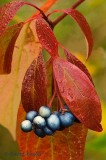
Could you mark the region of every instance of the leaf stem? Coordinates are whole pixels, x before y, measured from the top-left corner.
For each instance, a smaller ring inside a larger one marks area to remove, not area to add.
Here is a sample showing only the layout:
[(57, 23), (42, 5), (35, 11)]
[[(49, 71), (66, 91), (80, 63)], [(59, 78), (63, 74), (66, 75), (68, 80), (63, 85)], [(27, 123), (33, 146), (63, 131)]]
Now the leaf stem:
[[(54, 28), (60, 21), (64, 19), (67, 15), (68, 14), (64, 13), (62, 15), (57, 18), (53, 23), (52, 21), (52, 27)], [(79, 0), (74, 4), (72, 5), (71, 9), (73, 9), (77, 8), (80, 4), (84, 2), (86, 0)]]

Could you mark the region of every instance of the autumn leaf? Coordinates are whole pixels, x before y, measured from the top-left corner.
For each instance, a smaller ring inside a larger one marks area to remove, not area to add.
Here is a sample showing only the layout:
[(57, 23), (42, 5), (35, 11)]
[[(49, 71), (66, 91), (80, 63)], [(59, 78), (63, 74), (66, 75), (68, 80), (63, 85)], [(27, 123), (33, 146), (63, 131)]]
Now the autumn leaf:
[(84, 16), (78, 11), (74, 9), (70, 8), (71, 9), (61, 10), (57, 10), (51, 13), (52, 14), (55, 12), (62, 12), (66, 13), (66, 14), (71, 16), (73, 19), (78, 25), (82, 31), (84, 35), (87, 45), (87, 55), (86, 59), (88, 59), (91, 54), (93, 46), (93, 38), (91, 30), (89, 25)]
[(101, 106), (99, 98), (92, 83), (91, 82), (84, 72), (83, 72), (77, 67), (71, 63), (68, 62), (58, 57), (58, 58), (55, 59), (53, 63), (53, 68), (55, 76), (59, 89), (61, 95), (65, 102), (69, 107), (72, 112), (86, 127), (96, 131), (102, 131), (102, 128), (100, 124), (101, 120)]
[(23, 106), (26, 112), (30, 111), (31, 110), (35, 110), (37, 111), (42, 104), (45, 105), (47, 104), (47, 85), (46, 70), (44, 62), (41, 54), (40, 53), (37, 59), (38, 60), (34, 60), (28, 69), (25, 75), (22, 86), (22, 98), (21, 96)]
[(39, 17), (38, 17), (36, 21), (36, 31), (40, 42), (43, 47), (44, 48), (49, 52), (52, 57), (52, 58), (56, 56), (57, 54), (58, 56), (58, 43), (54, 35), (52, 30), (45, 20), (43, 18)]
[(92, 83), (93, 85), (93, 81), (91, 76), (88, 70), (84, 64), (76, 57), (67, 50), (64, 48), (64, 51), (68, 61), (70, 62), (76, 66), (84, 72), (88, 77)]
[(15, 45), (16, 40), (18, 37), (21, 30), (23, 26), (23, 23), (18, 23), (20, 24), (17, 24), (7, 28), (7, 30), (1, 35), (0, 40), (0, 45), (1, 43), (0, 48), (0, 74), (9, 73), (10, 73), (11, 69), (11, 65), (13, 52)]
[(77, 23), (81, 29), (84, 34), (87, 44), (87, 48), (88, 46), (87, 51), (87, 60), (91, 54), (91, 53), (93, 46), (93, 39), (91, 30), (89, 25), (83, 15), (78, 11), (74, 9), (66, 9), (68, 10), (64, 10), (64, 12), (71, 16)]
[(83, 124), (79, 123), (74, 123), (74, 125), (69, 128), (68, 128), (63, 131), (56, 131), (56, 133), (52, 136), (47, 136), (44, 138), (39, 138), (35, 135), (33, 131), (29, 133), (26, 133), (21, 130), (20, 127), (21, 122), (25, 119), (25, 116), (26, 114), (24, 110), (22, 105), (21, 104), (18, 111), (17, 124), (17, 139), (19, 146), (20, 152), (24, 154), (23, 155), (21, 158), (23, 160), (45, 160), (43, 159), (50, 160), (56, 160), (61, 158), (61, 160), (70, 160), (68, 159), (77, 160), (77, 159), (81, 160), (83, 159), (84, 149), (86, 136), (87, 134), (87, 128), (85, 128)]
[(0, 28), (0, 36), (1, 36), (7, 27), (7, 26), (17, 12), (25, 3), (26, 2), (19, 1), (15, 0), (17, 1), (13, 1), (8, 3), (1, 8), (0, 15), (0, 25), (1, 23)]

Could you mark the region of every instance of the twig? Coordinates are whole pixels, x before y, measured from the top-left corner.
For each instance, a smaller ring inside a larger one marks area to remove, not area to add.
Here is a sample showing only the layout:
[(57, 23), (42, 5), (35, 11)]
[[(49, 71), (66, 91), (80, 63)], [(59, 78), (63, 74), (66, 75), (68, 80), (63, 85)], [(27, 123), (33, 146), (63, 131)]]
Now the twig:
[(56, 97), (56, 91), (54, 91), (54, 93), (50, 102), (48, 105), (48, 107), (52, 108), (51, 107), (53, 102), (55, 97)]

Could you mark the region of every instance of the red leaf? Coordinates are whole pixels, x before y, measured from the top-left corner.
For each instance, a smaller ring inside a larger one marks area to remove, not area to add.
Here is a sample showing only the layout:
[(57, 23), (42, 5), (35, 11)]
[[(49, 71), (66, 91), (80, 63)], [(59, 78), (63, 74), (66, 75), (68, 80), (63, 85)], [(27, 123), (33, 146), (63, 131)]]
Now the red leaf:
[(41, 54), (38, 57), (37, 62), (35, 59), (32, 63), (28, 69), (25, 75), (22, 86), (22, 103), (25, 110), (27, 112), (31, 110), (38, 110), (38, 108), (42, 105), (46, 105), (47, 103), (47, 86), (46, 71), (45, 67)]
[(93, 85), (93, 81), (91, 76), (85, 65), (76, 57), (64, 48), (64, 51), (66, 55), (68, 61), (75, 65), (76, 66), (84, 72), (88, 77), (92, 83)]
[(38, 19), (37, 17), (36, 24), (36, 31), (40, 42), (43, 47), (49, 52), (52, 57), (56, 57), (54, 56), (58, 55), (58, 43), (56, 39), (52, 30), (45, 20), (40, 17)]
[(23, 23), (18, 23), (20, 24), (17, 24), (7, 28), (7, 29), (2, 35), (0, 38), (0, 45), (1, 43), (0, 48), (0, 74), (9, 73), (11, 72), (11, 66), (12, 58), (14, 47), (17, 37), (18, 37), (21, 30), (23, 26)]
[(55, 59), (53, 64), (53, 68), (55, 76), (59, 89), (61, 95), (65, 102), (70, 108), (72, 112), (86, 127), (96, 131), (102, 131), (102, 128), (100, 124), (101, 120), (101, 106), (99, 98), (92, 83), (91, 82), (84, 72), (83, 72), (77, 67), (71, 63), (68, 62), (58, 57), (58, 58)]
[(68, 128), (63, 131), (56, 131), (56, 133), (52, 136), (47, 136), (43, 138), (39, 138), (35, 135), (33, 131), (29, 133), (26, 133), (21, 130), (20, 127), (21, 122), (25, 119), (25, 116), (26, 114), (21, 104), (18, 111), (17, 122), (17, 139), (20, 151), (20, 153), (23, 153), (23, 157), (22, 155), (21, 158), (23, 160), (38, 160), (36, 159), (45, 160), (57, 160), (59, 159), (63, 160), (67, 160), (72, 159), (70, 160), (75, 160), (80, 159), (78, 160), (83, 160), (84, 149), (87, 132), (87, 128), (85, 128), (83, 124), (79, 123), (74, 123), (74, 125), (69, 128)]
[(2, 35), (6, 28), (9, 23), (12, 19), (16, 13), (25, 3), (26, 2), (19, 1), (15, 0), (17, 1), (13, 1), (5, 5), (1, 8), (0, 17), (0, 37)]
[(93, 47), (93, 39), (90, 27), (83, 15), (78, 11), (74, 9), (66, 9), (68, 10), (64, 10), (64, 12), (71, 16), (77, 23), (81, 29), (84, 34), (84, 35), (86, 39), (88, 48), (87, 51), (87, 57), (88, 59), (90, 55)]
[[(33, 7), (36, 8), (36, 6), (30, 3), (24, 2), (20, 0), (15, 0), (13, 1), (12, 1), (8, 3), (1, 8), (0, 9), (0, 36), (1, 36), (7, 27), (7, 26), (12, 19), (20, 8), (24, 5), (28, 5)], [(54, 3), (56, 3), (57, 0), (48, 0), (41, 8), (44, 12), (48, 10)], [(38, 15), (36, 14), (32, 15), (35, 17), (35, 15)]]

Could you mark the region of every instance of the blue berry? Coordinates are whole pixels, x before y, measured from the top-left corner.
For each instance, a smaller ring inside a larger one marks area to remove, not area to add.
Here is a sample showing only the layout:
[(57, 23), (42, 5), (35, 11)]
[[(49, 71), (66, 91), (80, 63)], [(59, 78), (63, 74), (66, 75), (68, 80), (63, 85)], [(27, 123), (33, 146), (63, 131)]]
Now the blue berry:
[(43, 128), (44, 133), (47, 135), (53, 135), (54, 132), (46, 126), (46, 127)]
[(60, 121), (58, 116), (54, 114), (51, 114), (53, 115), (49, 115), (51, 116), (47, 118), (47, 126), (50, 128), (54, 131), (60, 128)]
[(22, 131), (26, 132), (30, 132), (32, 129), (32, 124), (29, 120), (25, 120), (21, 123), (21, 127)]
[(40, 116), (36, 116), (33, 120), (33, 124), (39, 128), (44, 128), (46, 126), (46, 122), (44, 118)]
[[(55, 111), (52, 113), (56, 115), (59, 117), (59, 116), (61, 112)], [(65, 129), (65, 127), (61, 126), (61, 123), (60, 126), (58, 130), (61, 131)]]
[(51, 112), (50, 108), (46, 106), (41, 106), (39, 110), (39, 115), (45, 118), (48, 118), (50, 116)]
[(35, 128), (34, 132), (37, 136), (42, 138), (45, 137), (45, 133), (44, 133), (43, 129), (37, 128)]
[(66, 127), (68, 127), (72, 125), (75, 119), (74, 115), (69, 112), (65, 112), (64, 114), (60, 113), (60, 117), (59, 115), (61, 126)]
[(26, 120), (28, 120), (32, 122), (33, 122), (33, 119), (38, 115), (36, 111), (29, 111), (26, 115)]

